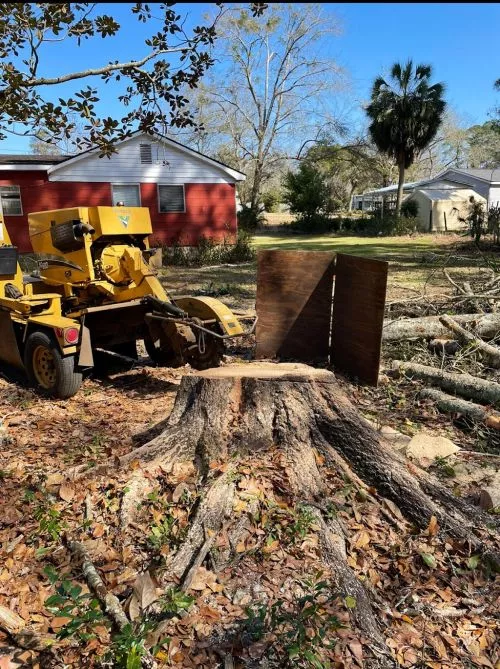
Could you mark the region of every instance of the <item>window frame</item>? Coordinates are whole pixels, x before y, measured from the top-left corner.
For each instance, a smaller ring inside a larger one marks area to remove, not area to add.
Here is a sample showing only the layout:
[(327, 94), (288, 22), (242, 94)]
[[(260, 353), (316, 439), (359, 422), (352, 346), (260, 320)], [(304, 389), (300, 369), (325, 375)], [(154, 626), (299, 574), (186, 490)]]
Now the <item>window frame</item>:
[[(140, 164), (145, 165), (150, 165), (154, 164), (153, 151), (153, 142), (140, 142), (139, 145), (139, 152)], [(142, 147), (145, 146), (149, 147), (151, 160), (149, 161), (143, 161), (142, 157)]]
[[(157, 183), (157, 198), (158, 214), (173, 214), (186, 213), (186, 203), (185, 184), (163, 183)], [(160, 186), (171, 186), (182, 187), (183, 195), (183, 210), (164, 212), (166, 211), (161, 211), (160, 207), (161, 203), (160, 198)]]
[[(129, 186), (133, 186), (137, 188), (139, 197), (139, 204), (136, 206), (142, 207), (141, 184), (139, 183), (125, 182), (119, 183), (121, 182), (110, 182), (111, 196), (112, 206), (116, 206), (115, 201), (113, 189), (115, 186), (120, 187)], [(133, 205), (123, 205), (126, 206), (135, 206)]]
[[(4, 216), (11, 216), (16, 217), (25, 215), (24, 214), (21, 193), (21, 186), (14, 184), (4, 184), (0, 186), (0, 200), (1, 210)], [(18, 193), (20, 209), (20, 213), (6, 213), (4, 209), (3, 202), (3, 197), (1, 193), (1, 188), (7, 188), (10, 187), (15, 187), (18, 189)]]

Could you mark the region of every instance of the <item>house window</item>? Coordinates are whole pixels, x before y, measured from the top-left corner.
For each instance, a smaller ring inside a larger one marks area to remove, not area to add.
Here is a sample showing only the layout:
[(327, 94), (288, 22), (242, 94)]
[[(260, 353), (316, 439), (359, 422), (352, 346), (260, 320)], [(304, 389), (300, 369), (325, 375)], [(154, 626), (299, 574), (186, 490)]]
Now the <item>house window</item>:
[(139, 184), (112, 184), (112, 203), (116, 206), (119, 202), (128, 207), (141, 207), (140, 192)]
[(152, 148), (151, 144), (147, 143), (141, 143), (139, 147), (140, 151), (140, 160), (141, 164), (152, 164)]
[(158, 196), (159, 212), (162, 213), (181, 212), (181, 213), (185, 212), (185, 202), (184, 185), (158, 185)]
[(0, 195), (3, 213), (6, 216), (19, 216), (23, 214), (22, 210), (22, 206), (19, 186), (0, 186)]

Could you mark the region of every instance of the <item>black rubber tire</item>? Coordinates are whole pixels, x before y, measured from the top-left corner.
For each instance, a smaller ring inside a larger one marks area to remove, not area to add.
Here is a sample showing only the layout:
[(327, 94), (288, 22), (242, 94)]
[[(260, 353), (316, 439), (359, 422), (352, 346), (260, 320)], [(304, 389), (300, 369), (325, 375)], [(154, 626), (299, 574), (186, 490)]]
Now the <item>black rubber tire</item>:
[[(76, 394), (82, 384), (83, 376), (82, 372), (75, 371), (76, 365), (75, 355), (66, 356), (62, 356), (59, 348), (56, 342), (47, 334), (43, 332), (33, 332), (28, 338), (26, 342), (24, 354), (24, 363), (28, 378), (31, 384), (39, 391), (45, 395), (59, 399), (66, 399)], [(45, 349), (49, 352), (52, 359), (55, 373), (54, 383), (49, 386), (44, 386), (38, 380), (34, 370), (34, 359), (35, 351), (40, 348)]]

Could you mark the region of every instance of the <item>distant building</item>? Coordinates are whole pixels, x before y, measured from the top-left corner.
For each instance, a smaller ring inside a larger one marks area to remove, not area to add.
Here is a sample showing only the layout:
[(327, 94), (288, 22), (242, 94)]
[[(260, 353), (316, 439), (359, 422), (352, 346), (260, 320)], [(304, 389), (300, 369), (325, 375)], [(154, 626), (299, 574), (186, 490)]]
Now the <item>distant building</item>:
[[(471, 196), (491, 206), (500, 206), (500, 169), (465, 169), (449, 168), (432, 178), (417, 182), (405, 183), (403, 189), (403, 199), (414, 199), (419, 204), (419, 228), (423, 231), (435, 231), (456, 230), (463, 226), (458, 219), (465, 214)], [(388, 210), (395, 206), (397, 194), (397, 184), (386, 187), (372, 190), (353, 197), (353, 208), (364, 211), (371, 211), (383, 207)]]
[(237, 229), (236, 204), (236, 183), (245, 179), (244, 174), (166, 137), (135, 133), (132, 137), (119, 143), (117, 152), (109, 158), (99, 158), (97, 149), (72, 156), (34, 155), (0, 155), (0, 194), (5, 220), (14, 244), (23, 252), (30, 252), (27, 215), (32, 212), (78, 206), (115, 205), (120, 201), (126, 206), (144, 206), (149, 208), (153, 227), (152, 240), (167, 244), (177, 240), (182, 244), (195, 245), (202, 235), (220, 241), (225, 237), (234, 237)]

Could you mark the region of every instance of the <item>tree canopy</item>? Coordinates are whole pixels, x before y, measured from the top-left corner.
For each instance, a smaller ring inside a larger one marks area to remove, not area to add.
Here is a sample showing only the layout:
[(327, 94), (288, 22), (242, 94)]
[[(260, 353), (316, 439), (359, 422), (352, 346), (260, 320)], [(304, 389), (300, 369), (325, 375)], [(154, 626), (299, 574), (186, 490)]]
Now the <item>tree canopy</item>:
[(332, 111), (333, 92), (341, 77), (339, 66), (321, 53), (322, 40), (333, 37), (339, 32), (335, 19), (326, 15), (318, 5), (302, 3), (288, 4), (275, 3), (260, 16), (252, 17), (248, 9), (242, 8), (221, 18), (218, 27), (218, 47), (220, 66), (212, 70), (194, 96), (195, 107), (194, 112), (201, 120), (200, 125), (211, 128), (211, 133), (180, 131), (194, 145), (222, 160), (228, 160), (247, 174), (247, 183), (243, 185), (242, 199), (256, 209), (264, 188), (277, 187), (280, 181), (275, 175), (286, 170), (289, 160), (298, 157), (302, 145), (319, 138), (325, 131), (338, 128), (338, 123)]
[(411, 166), (419, 152), (426, 148), (436, 135), (441, 124), (446, 106), (443, 96), (444, 92), (444, 84), (440, 83), (431, 84), (432, 68), (428, 65), (419, 64), (415, 67), (410, 59), (404, 66), (396, 62), (391, 69), (389, 83), (382, 77), (377, 77), (373, 85), (370, 104), (365, 108), (369, 119), (369, 133), (377, 148), (395, 160), (399, 168), (399, 182), (396, 212), (400, 212), (405, 169)]
[[(75, 118), (82, 122), (82, 133), (74, 139), (78, 148), (99, 147), (103, 156), (113, 152), (115, 142), (129, 136), (135, 130), (151, 132), (170, 126), (182, 127), (194, 123), (187, 99), (182, 91), (194, 89), (214, 62), (211, 49), (217, 36), (217, 23), (230, 10), (218, 2), (216, 17), (187, 31), (185, 27), (185, 17), (177, 11), (175, 3), (149, 5), (145, 3), (129, 4), (130, 11), (137, 22), (151, 27), (150, 35), (142, 42), (130, 43), (131, 58), (125, 61), (111, 60), (105, 62), (105, 53), (113, 54), (112, 43), (107, 51), (101, 41), (112, 42), (122, 30), (122, 25), (110, 14), (98, 13), (99, 3), (2, 3), (0, 9), (0, 139), (4, 139), (12, 132), (35, 137), (42, 127), (46, 141), (56, 143), (71, 137), (75, 127)], [(89, 40), (99, 41), (104, 60), (100, 66), (67, 72), (48, 77), (45, 66), (48, 49), (56, 50), (61, 43), (70, 41), (76, 49)], [(126, 84), (124, 92), (117, 97), (125, 109), (120, 118), (98, 114), (95, 106), (101, 100), (102, 85), (119, 81)], [(252, 16), (259, 16), (266, 8), (265, 3), (251, 3), (250, 9)], [(75, 84), (74, 93), (60, 97), (61, 86), (70, 82)]]

